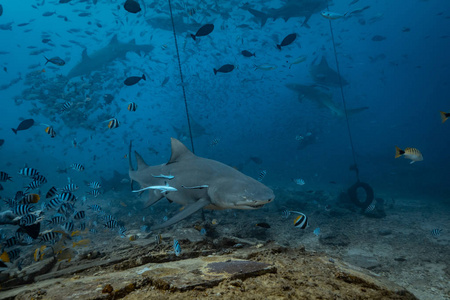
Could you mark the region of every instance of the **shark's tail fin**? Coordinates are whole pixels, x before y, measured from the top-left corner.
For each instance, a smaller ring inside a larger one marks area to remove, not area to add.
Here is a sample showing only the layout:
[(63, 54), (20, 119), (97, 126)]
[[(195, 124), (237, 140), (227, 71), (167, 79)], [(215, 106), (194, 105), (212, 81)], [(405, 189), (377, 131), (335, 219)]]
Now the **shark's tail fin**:
[[(134, 169), (132, 165), (131, 156), (132, 144), (132, 140), (130, 140), (129, 149), (128, 157), (129, 165), (129, 171), (134, 171)], [(130, 182), (131, 190), (133, 190), (133, 181), (130, 177)]]

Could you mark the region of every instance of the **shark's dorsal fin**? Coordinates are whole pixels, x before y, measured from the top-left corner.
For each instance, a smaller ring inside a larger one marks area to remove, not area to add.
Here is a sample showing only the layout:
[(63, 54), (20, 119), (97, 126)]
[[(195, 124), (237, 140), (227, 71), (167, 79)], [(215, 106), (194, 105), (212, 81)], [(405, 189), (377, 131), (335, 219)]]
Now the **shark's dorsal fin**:
[(168, 163), (166, 164), (170, 164), (182, 160), (180, 159), (185, 159), (185, 158), (194, 156), (194, 154), (182, 143), (178, 140), (174, 138), (171, 138), (171, 148), (172, 152), (171, 157)]
[(87, 49), (85, 47), (84, 50), (82, 52), (82, 59), (83, 61), (88, 60), (90, 59), (87, 53)]
[(137, 162), (137, 170), (142, 170), (144, 168), (148, 167), (148, 166), (140, 154), (136, 151), (135, 150), (135, 154)]

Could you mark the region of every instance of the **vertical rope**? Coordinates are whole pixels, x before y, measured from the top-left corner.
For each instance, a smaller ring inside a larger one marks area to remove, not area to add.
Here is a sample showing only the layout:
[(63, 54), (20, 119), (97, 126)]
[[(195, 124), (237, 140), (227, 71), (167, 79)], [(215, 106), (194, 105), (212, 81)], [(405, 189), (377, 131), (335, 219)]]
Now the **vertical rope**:
[(185, 87), (184, 83), (183, 76), (180, 59), (179, 50), (178, 46), (177, 39), (174, 22), (172, 10), (171, 2), (172, 1), (168, 0), (170, 11), (172, 25), (175, 44), (176, 48), (178, 63), (180, 75), (181, 83), (181, 87), (182, 87), (185, 106), (186, 115), (188, 124), (190, 138), (192, 150), (193, 153), (195, 153), (193, 139), (189, 113), (188, 108), (186, 97)]
[[(334, 34), (330, 18), (329, 20), (329, 24), (332, 41), (334, 53), (335, 60), (339, 79), (339, 83), (342, 100), (346, 119), (347, 128), (349, 136), (352, 153), (355, 169), (355, 170), (356, 175), (358, 183), (360, 181), (359, 176), (359, 170), (357, 166), (357, 162), (352, 135), (350, 126), (349, 121), (346, 103), (343, 88), (342, 80), (340, 70), (339, 62), (337, 56), (336, 46), (335, 41)], [(328, 6), (327, 4), (327, 8), (328, 10)]]

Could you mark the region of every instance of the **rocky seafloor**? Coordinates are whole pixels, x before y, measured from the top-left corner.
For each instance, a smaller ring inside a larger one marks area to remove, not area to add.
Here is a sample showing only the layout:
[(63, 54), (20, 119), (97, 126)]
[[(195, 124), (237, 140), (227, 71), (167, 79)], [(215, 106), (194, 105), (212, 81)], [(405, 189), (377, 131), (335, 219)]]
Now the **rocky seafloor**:
[[(76, 248), (77, 254), (70, 262), (50, 256), (26, 266), (20, 271), (15, 267), (0, 273), (0, 299), (208, 299), (212, 298), (235, 299), (444, 299), (450, 299), (450, 288), (447, 284), (450, 278), (448, 236), (432, 237), (429, 232), (434, 224), (446, 225), (448, 221), (445, 204), (426, 207), (421, 199), (397, 199), (384, 204), (382, 213), (376, 210), (372, 215), (365, 214), (326, 192), (299, 192), (287, 191), (283, 201), (258, 211), (207, 211), (200, 222), (200, 214), (191, 217), (163, 231), (161, 244), (155, 240), (155, 233), (146, 233), (138, 229), (141, 224), (135, 215), (125, 221), (129, 229), (126, 239), (105, 231), (89, 236), (91, 243)], [(304, 230), (293, 227), (292, 220), (283, 218), (281, 212), (287, 207), (308, 212), (310, 227)], [(174, 238), (179, 241), (183, 252), (177, 257), (172, 248)], [(270, 229), (254, 225), (258, 222), (268, 222)], [(160, 215), (164, 208), (156, 207), (152, 214)], [(316, 227), (322, 228), (319, 236), (312, 233)], [(199, 233), (200, 226), (208, 231), (204, 236)], [(423, 219), (433, 219), (432, 223), (424, 223)], [(326, 204), (331, 204), (331, 209), (323, 210)]]

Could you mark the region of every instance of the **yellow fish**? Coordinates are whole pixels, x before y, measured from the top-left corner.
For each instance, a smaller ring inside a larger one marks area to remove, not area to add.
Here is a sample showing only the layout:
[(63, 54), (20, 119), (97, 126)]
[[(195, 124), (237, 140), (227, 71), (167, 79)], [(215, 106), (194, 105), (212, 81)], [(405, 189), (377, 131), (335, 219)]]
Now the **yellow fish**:
[(442, 119), (442, 123), (443, 123), (450, 117), (450, 113), (445, 113), (447, 112), (440, 111), (441, 119)]
[(421, 153), (418, 149), (409, 147), (404, 150), (400, 149), (399, 147), (395, 146), (396, 148), (396, 153), (395, 158), (397, 158), (401, 156), (403, 156), (406, 158), (411, 160), (410, 164), (411, 164), (417, 161), (422, 161), (423, 159), (423, 157)]
[(60, 261), (66, 259), (67, 259), (69, 263), (74, 255), (75, 257), (75, 253), (74, 250), (70, 249), (71, 248), (66, 248), (58, 253), (56, 257), (58, 261)]
[(34, 253), (34, 260), (37, 261), (42, 260), (45, 253), (44, 254), (44, 250), (45, 250), (47, 246), (44, 245), (42, 246), (41, 247), (36, 249)]
[(8, 254), (5, 250), (0, 256), (0, 260), (4, 262), (10, 262), (10, 259)]
[(79, 246), (83, 246), (87, 245), (91, 242), (90, 239), (85, 239), (81, 240), (77, 242), (73, 242), (73, 247)]

